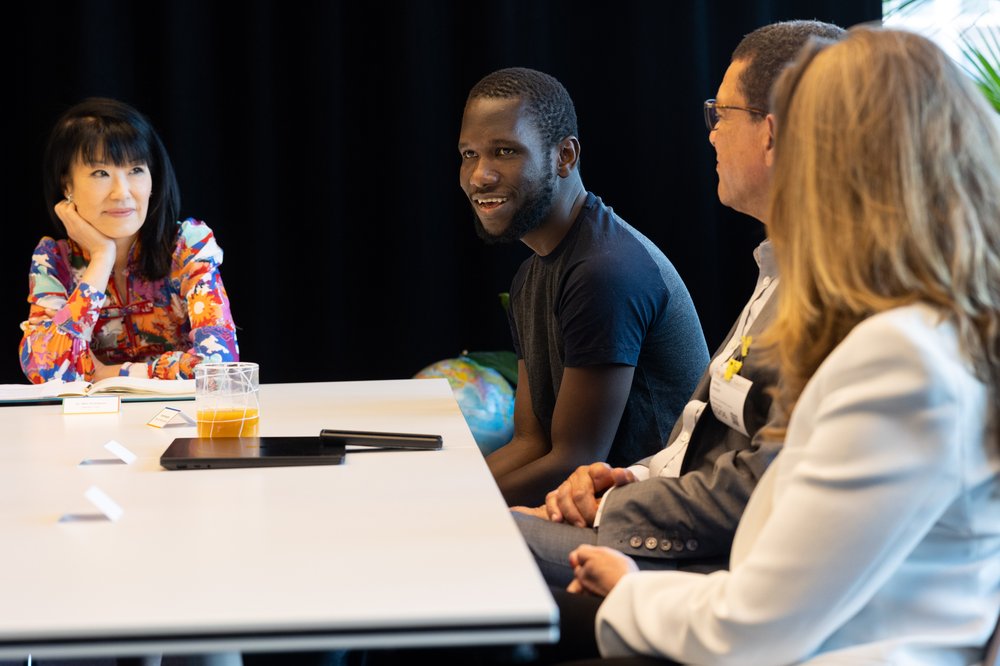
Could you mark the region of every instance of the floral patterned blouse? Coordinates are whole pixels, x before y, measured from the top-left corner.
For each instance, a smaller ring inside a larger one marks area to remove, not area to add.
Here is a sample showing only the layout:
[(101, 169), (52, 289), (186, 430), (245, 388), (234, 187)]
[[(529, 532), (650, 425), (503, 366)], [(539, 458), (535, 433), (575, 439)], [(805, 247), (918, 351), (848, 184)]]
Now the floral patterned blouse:
[(108, 283), (108, 293), (96, 290), (80, 279), (90, 259), (74, 241), (43, 237), (33, 253), (29, 277), (29, 320), (21, 324), (23, 336), (20, 346), (20, 365), (30, 381), (93, 379), (95, 367), (90, 351), (104, 364), (134, 363), (121, 373), (161, 379), (192, 378), (194, 366), (203, 361), (237, 361), (239, 352), (229, 302), (218, 268), (224, 256), (209, 226), (192, 218), (181, 222), (170, 271), (166, 277), (150, 283), (136, 272), (137, 246), (132, 247), (126, 272), (126, 294), (119, 294), (112, 278)]

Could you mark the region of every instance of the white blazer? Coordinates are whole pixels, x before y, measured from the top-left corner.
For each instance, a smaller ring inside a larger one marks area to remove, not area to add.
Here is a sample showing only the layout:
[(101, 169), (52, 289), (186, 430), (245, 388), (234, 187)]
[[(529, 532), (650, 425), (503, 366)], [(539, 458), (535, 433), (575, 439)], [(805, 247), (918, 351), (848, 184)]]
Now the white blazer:
[(595, 626), (603, 655), (652, 654), (694, 664), (924, 664), (937, 666), (978, 663), (1000, 610), (1000, 452), (997, 439), (998, 401), (974, 375), (960, 350), (954, 327), (927, 305), (913, 305), (878, 314), (859, 324), (821, 365), (804, 390), (790, 420), (785, 445), (753, 493), (735, 535), (730, 570), (705, 575), (682, 572), (641, 572), (625, 576), (601, 605)]

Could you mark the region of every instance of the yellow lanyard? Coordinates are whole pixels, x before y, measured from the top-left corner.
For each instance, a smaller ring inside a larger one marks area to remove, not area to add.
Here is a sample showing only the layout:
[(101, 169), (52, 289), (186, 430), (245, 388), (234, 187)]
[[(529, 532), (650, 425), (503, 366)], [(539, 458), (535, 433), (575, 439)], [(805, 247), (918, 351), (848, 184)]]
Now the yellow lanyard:
[(739, 356), (728, 359), (724, 373), (724, 378), (727, 382), (731, 380), (734, 374), (738, 374), (742, 368), (743, 360), (748, 354), (750, 346), (752, 343), (752, 336), (744, 335), (741, 338), (741, 346)]

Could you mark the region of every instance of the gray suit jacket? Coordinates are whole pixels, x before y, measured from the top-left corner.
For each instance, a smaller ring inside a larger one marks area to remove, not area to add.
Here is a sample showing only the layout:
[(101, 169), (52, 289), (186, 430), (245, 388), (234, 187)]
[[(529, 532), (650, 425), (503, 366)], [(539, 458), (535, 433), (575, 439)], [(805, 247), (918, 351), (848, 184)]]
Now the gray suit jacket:
[[(781, 442), (766, 442), (757, 433), (772, 418), (770, 390), (776, 380), (776, 371), (751, 350), (739, 374), (754, 382), (744, 408), (744, 423), (752, 437), (745, 436), (717, 420), (709, 405), (705, 408), (691, 436), (679, 478), (656, 477), (617, 488), (605, 498), (597, 534), (597, 544), (614, 548), (634, 557), (672, 559), (680, 569), (710, 571), (727, 567), (733, 535), (750, 494), (765, 470), (779, 450)], [(778, 298), (774, 294), (764, 306), (749, 331), (756, 338), (774, 319)], [(709, 372), (707, 368), (691, 398), (709, 402)], [(673, 442), (683, 425), (679, 418), (668, 441)], [(736, 323), (727, 340), (735, 333)]]

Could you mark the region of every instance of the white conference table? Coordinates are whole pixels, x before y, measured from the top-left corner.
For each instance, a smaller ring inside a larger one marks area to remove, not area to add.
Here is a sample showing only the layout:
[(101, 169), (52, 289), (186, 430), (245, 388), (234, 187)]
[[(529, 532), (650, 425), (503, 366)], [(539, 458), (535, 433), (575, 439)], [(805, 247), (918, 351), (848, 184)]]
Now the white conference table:
[[(193, 401), (124, 403), (119, 414), (63, 415), (60, 405), (0, 406), (0, 659), (196, 653), (554, 642), (557, 637), (557, 608), (511, 517), (444, 379), (262, 385), (261, 435), (316, 435), (321, 428), (433, 433), (444, 436), (442, 451), (349, 451), (343, 464), (335, 466), (165, 471), (158, 458), (174, 437), (195, 437), (194, 426), (172, 424), (160, 430), (145, 424), (166, 404), (178, 407), (193, 417)], [(125, 510), (120, 519), (59, 522), (63, 515), (98, 513), (83, 496), (92, 485), (100, 488)], [(139, 456), (133, 464), (79, 465), (83, 459), (112, 458), (103, 445), (112, 438)]]

